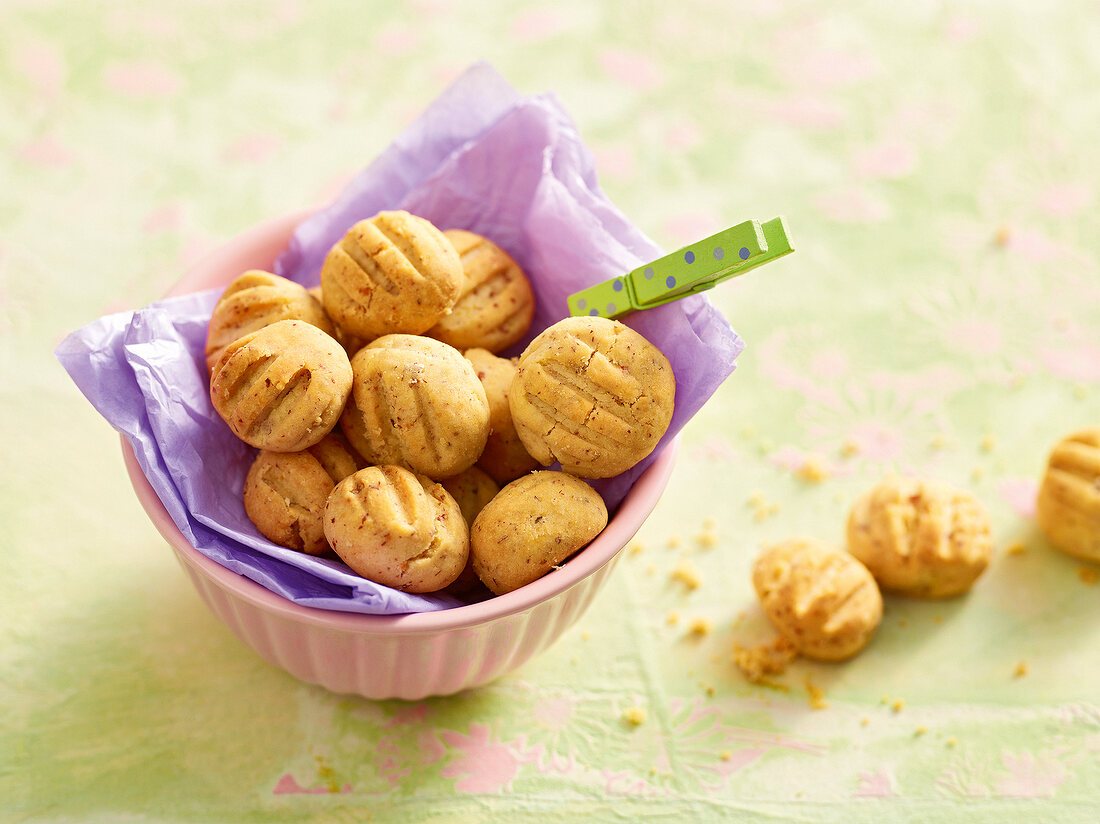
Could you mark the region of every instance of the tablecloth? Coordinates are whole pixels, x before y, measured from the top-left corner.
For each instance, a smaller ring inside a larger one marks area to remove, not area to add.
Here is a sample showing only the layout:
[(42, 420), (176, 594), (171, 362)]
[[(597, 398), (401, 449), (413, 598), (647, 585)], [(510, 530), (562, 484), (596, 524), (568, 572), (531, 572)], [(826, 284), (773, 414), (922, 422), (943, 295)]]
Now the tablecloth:
[[(1100, 422), (1100, 286), (1096, 213), (1100, 175), (1100, 19), (1095, 4), (734, 2), (624, 3), (295, 2), (94, 4), (9, 2), (0, 11), (0, 423), (6, 442), (0, 457), (0, 819), (20, 821), (686, 821), (1095, 821), (1100, 803), (1100, 570), (1052, 550), (1034, 524), (1034, 496), (1050, 447), (1070, 431)], [(199, 257), (260, 220), (327, 201), (466, 67), (484, 58), (524, 93), (556, 92), (594, 154), (602, 188), (641, 229), (669, 251), (746, 218), (786, 217), (797, 253), (709, 293), (747, 343), (737, 371), (687, 427), (670, 486), (589, 611), (551, 650), (489, 686), (448, 698), (373, 702), (306, 685), (259, 659), (208, 613), (131, 493), (115, 435), (80, 396), (51, 353), (66, 333), (107, 312), (137, 308), (161, 296)], [(751, 588), (750, 564), (767, 543), (800, 535), (840, 543), (854, 498), (891, 471), (931, 477), (972, 491), (992, 514), (997, 554), (968, 596), (937, 603), (887, 596), (884, 622), (867, 650), (843, 665), (797, 661), (769, 687), (749, 684), (732, 663), (732, 648), (772, 637)]]

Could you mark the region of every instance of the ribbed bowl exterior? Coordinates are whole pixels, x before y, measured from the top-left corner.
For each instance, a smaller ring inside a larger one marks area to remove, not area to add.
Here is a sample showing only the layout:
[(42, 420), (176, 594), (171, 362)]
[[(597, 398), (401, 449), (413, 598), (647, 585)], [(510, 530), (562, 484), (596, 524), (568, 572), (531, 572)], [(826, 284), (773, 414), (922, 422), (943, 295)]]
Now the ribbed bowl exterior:
[(518, 667), (547, 648), (581, 617), (605, 582), (619, 556), (556, 596), (523, 611), (472, 627), (413, 634), (377, 633), (312, 626), (265, 610), (223, 588), (202, 573), (177, 551), (177, 557), (205, 603), (238, 637), (270, 663), (309, 683), (317, 684), (337, 693), (356, 694), (372, 699), (397, 698), (415, 700), (438, 695), (448, 695), (483, 685)]

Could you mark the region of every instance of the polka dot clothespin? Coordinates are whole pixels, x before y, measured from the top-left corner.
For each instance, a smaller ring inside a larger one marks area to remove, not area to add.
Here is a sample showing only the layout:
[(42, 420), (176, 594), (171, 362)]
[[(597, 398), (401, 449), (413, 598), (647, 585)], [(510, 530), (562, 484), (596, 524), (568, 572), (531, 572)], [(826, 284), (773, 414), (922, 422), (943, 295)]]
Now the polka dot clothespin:
[(626, 274), (584, 289), (569, 296), (568, 305), (571, 316), (587, 315), (616, 318), (631, 312), (654, 307), (712, 288), (722, 281), (741, 274), (793, 251), (783, 219), (778, 217), (765, 222), (746, 221), (637, 268)]

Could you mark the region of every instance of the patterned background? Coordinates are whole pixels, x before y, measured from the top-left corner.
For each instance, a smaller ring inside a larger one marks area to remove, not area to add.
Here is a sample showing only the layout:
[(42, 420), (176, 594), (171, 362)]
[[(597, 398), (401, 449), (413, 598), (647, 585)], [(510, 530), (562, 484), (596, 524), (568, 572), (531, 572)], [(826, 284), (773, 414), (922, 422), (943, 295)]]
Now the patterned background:
[[(1032, 523), (1033, 495), (1050, 445), (1071, 430), (1100, 421), (1100, 285), (1095, 211), (1100, 200), (1100, 6), (1096, 4), (735, 2), (529, 4), (427, 0), (403, 3), (216, 2), (99, 4), (14, 1), (0, 8), (0, 424), (8, 435), (0, 479), (0, 819), (35, 820), (531, 821), (559, 812), (564, 819), (789, 820), (1095, 820), (1100, 774), (1100, 616), (1096, 570), (1051, 551)], [(669, 250), (748, 217), (787, 216), (798, 253), (709, 293), (749, 345), (735, 374), (687, 428), (671, 486), (588, 614), (546, 654), (485, 689), (421, 703), (367, 702), (304, 685), (263, 662), (206, 611), (131, 494), (114, 435), (78, 393), (51, 354), (63, 335), (106, 312), (137, 308), (159, 296), (201, 255), (257, 221), (329, 199), (471, 62), (485, 58), (524, 93), (555, 90), (591, 148), (607, 194), (645, 232)], [(891, 598), (873, 645), (847, 665), (795, 663), (772, 689), (749, 685), (731, 664), (731, 648), (770, 637), (751, 590), (748, 567), (765, 542), (801, 534), (839, 542), (850, 502), (889, 470), (915, 472), (974, 490), (993, 515), (998, 555), (971, 595), (939, 604)], [(703, 581), (690, 591), (672, 575), (686, 563)], [(634, 706), (646, 712), (638, 727), (622, 720)]]

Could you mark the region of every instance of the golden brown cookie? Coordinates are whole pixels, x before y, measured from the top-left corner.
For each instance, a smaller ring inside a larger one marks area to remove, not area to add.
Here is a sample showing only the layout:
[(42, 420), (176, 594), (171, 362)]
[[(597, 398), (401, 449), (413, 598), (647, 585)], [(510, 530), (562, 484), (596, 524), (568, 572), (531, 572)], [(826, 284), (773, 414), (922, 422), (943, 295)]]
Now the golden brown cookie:
[[(485, 472), (475, 465), (453, 477), (441, 480), (441, 483), (456, 501), (469, 528), (480, 512), (495, 496), (501, 490), (496, 482)], [(481, 584), (474, 570), (471, 557), (460, 575), (446, 590), (455, 595), (463, 595)]]
[(335, 340), (316, 327), (303, 321), (283, 320), (248, 334), (227, 346), (213, 369), (210, 392), (214, 408), (239, 438), (257, 448), (280, 452), (300, 451), (318, 442), (334, 428), (351, 390), (352, 372), (347, 355)]
[(368, 580), (408, 592), (421, 593), (438, 591), (454, 581), (466, 565), (469, 550), (468, 529), (457, 504), (441, 485), (400, 467), (388, 465), (364, 468), (341, 481), (328, 497), (324, 512), (324, 533), (333, 549), (352, 570)]
[(481, 510), (471, 529), (471, 550), (473, 567), (478, 576), (493, 593), (498, 595), (515, 590), (543, 576), (592, 541), (607, 524), (608, 514), (601, 496), (585, 482), (565, 473), (545, 470), (529, 474), (507, 485)]
[(292, 281), (261, 270), (249, 270), (230, 283), (215, 306), (210, 320), (205, 348), (208, 370), (212, 370), (223, 349), (236, 339), (280, 320), (301, 320), (316, 326), (328, 334), (333, 334), (334, 328), (320, 303), (307, 289)]
[(793, 539), (770, 546), (753, 565), (753, 584), (765, 613), (777, 630), (804, 656), (821, 660), (842, 660), (853, 656), (865, 646), (881, 621), (883, 604), (881, 594), (870, 572), (850, 554), (818, 541)]
[(505, 484), (541, 466), (528, 452), (520, 439), (512, 422), (508, 396), (509, 389), (516, 372), (516, 364), (514, 360), (497, 357), (487, 350), (474, 348), (466, 351), (463, 355), (472, 365), (485, 390), (490, 410), (490, 429), (487, 442), (477, 464), (499, 484)]
[(329, 547), (324, 535), (322, 517), (325, 503), (335, 484), (357, 471), (358, 463), (346, 441), (337, 433), (330, 433), (319, 443), (302, 452), (280, 453), (260, 450), (246, 477), (243, 494), (244, 507), (247, 515), (265, 537), (279, 545), (314, 555), (322, 554)]
[(565, 319), (548, 328), (532, 341), (520, 358), (509, 396), (513, 424), (527, 451), (544, 466), (559, 460), (564, 471), (586, 478), (602, 478), (621, 474), (651, 453), (670, 424), (675, 400), (675, 380), (668, 359), (638, 332), (616, 321), (591, 316)]
[(993, 549), (990, 518), (980, 503), (969, 493), (926, 481), (889, 476), (858, 499), (851, 509), (847, 524), (848, 550), (866, 566), (882, 588), (914, 597), (931, 598), (951, 597), (966, 592), (989, 564)]
[(453, 309), (425, 334), (461, 349), (480, 348), (496, 353), (518, 342), (528, 331), (534, 314), (535, 300), (529, 281), (521, 268), (504, 250), (486, 238), (468, 231), (453, 229), (444, 233), (454, 246), (462, 262), (465, 280)]
[(368, 340), (391, 333), (423, 334), (450, 311), (458, 297), (464, 278), (461, 261), (451, 242), (429, 221), (404, 211), (384, 211), (351, 227), (343, 239), (331, 248), (322, 266), (321, 279), (324, 308), (346, 338), (356, 337)]
[(408, 335), (386, 335), (365, 346), (353, 358), (355, 408), (361, 417), (362, 427), (354, 419), (343, 426), (345, 433), (369, 464), (397, 464), (437, 479), (453, 476), (473, 465), (481, 454), (489, 433), (489, 408), (485, 392), (471, 364), (454, 348), (430, 338)]
[(1050, 454), (1046, 470), (1039, 489), (1036, 507), (1037, 523), (1052, 544), (1065, 553), (1091, 562), (1100, 562), (1100, 426), (1077, 432), (1060, 441)]

